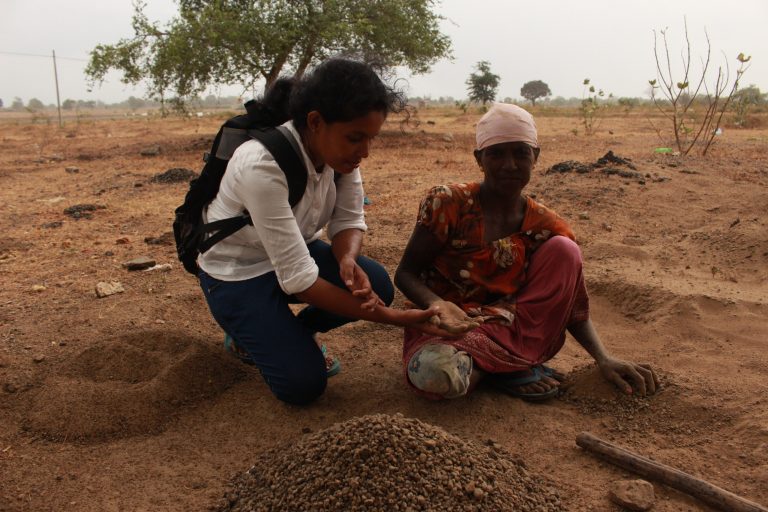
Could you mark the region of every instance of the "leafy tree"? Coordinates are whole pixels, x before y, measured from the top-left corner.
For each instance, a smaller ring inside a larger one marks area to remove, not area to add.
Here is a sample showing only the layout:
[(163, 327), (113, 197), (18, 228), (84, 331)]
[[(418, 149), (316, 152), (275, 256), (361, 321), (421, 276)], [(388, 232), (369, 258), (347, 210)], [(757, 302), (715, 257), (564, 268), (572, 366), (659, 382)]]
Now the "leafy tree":
[[(600, 115), (605, 106), (602, 100), (605, 95), (604, 91), (592, 85), (590, 79), (587, 78), (583, 80), (584, 91), (581, 102), (579, 111), (581, 115), (586, 135), (593, 135), (599, 124)], [(610, 93), (607, 98), (611, 98), (614, 96)]]
[(520, 92), (521, 96), (531, 101), (533, 107), (537, 99), (547, 97), (552, 94), (547, 84), (540, 80), (533, 80), (535, 81), (530, 81), (524, 84)]
[(40, 100), (36, 98), (33, 98), (28, 101), (27, 108), (31, 109), (32, 110), (39, 110), (44, 108), (44, 104)]
[(733, 108), (736, 114), (735, 124), (739, 126), (747, 125), (749, 109), (753, 106), (765, 104), (768, 100), (768, 94), (763, 94), (756, 85), (751, 85), (747, 87), (736, 91), (733, 96)]
[(130, 96), (127, 101), (127, 104), (130, 109), (134, 111), (145, 106), (147, 104), (146, 103), (143, 99), (134, 97), (135, 96)]
[(14, 99), (11, 106), (11, 109), (16, 110), (22, 110), (24, 107), (23, 100), (19, 97), (14, 97)]
[(179, 0), (179, 14), (165, 26), (149, 21), (144, 12), (145, 3), (137, 0), (133, 19), (134, 37), (121, 40), (113, 45), (98, 45), (92, 50), (86, 73), (92, 85), (103, 81), (109, 70), (122, 71), (122, 82), (129, 84), (147, 83), (149, 95), (162, 101), (171, 93), (177, 97), (171, 100), (179, 107), (186, 100), (203, 92), (208, 86), (238, 84), (249, 90), (261, 79), (268, 86), (281, 75), (289, 73), (299, 77), (310, 67), (333, 54), (355, 56), (384, 68), (404, 65), (417, 73), (425, 73), (436, 60), (450, 56), (450, 39), (439, 31), (438, 24), (442, 17), (432, 12), (434, 0)]
[(0, 108), (3, 108), (4, 104), (2, 99), (0, 97)]
[(65, 110), (71, 110), (76, 107), (77, 103), (75, 100), (71, 99), (66, 99), (62, 104), (62, 108)]
[(640, 99), (633, 97), (620, 97), (617, 101), (619, 106), (623, 109), (625, 114), (629, 114), (632, 109), (640, 105)]
[(495, 99), (500, 79), (498, 75), (492, 73), (490, 69), (490, 63), (487, 61), (479, 61), (476, 66), (476, 72), (471, 74), (466, 82), (468, 89), (470, 101), (480, 102), (484, 105), (489, 102), (491, 102)]

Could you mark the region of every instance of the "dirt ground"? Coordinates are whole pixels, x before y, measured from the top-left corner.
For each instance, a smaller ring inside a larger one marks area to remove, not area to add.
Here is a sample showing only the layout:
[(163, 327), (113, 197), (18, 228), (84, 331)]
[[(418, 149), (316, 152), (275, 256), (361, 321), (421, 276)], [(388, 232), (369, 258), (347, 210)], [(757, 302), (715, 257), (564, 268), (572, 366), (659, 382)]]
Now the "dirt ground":
[[(222, 118), (157, 119), (69, 122), (63, 130), (0, 118), (0, 370), (0, 511), (63, 511), (205, 510), (221, 499), (232, 476), (248, 469), (259, 453), (354, 417), (382, 412), (417, 418), (470, 441), (499, 443), (536, 473), (551, 478), (567, 510), (619, 511), (606, 497), (611, 482), (635, 476), (595, 458), (575, 445), (575, 436), (584, 430), (768, 506), (768, 129), (725, 129), (708, 156), (677, 157), (653, 152), (661, 143), (642, 115), (606, 117), (595, 136), (573, 135), (578, 118), (537, 116), (543, 151), (528, 192), (570, 220), (583, 250), (594, 321), (611, 353), (655, 366), (664, 388), (647, 400), (620, 396), (588, 367), (591, 358), (571, 339), (551, 364), (570, 375), (570, 386), (558, 400), (534, 405), (483, 388), (463, 400), (430, 402), (413, 395), (404, 382), (400, 363), (401, 333), (398, 328), (359, 322), (322, 337), (344, 363), (319, 402), (301, 409), (274, 400), (256, 371), (228, 357), (222, 349), (222, 334), (210, 316), (195, 279), (182, 269), (168, 240), (173, 210), (182, 200), (187, 184), (152, 182), (152, 177), (174, 167), (201, 170), (201, 158)], [(363, 166), (369, 228), (364, 251), (393, 272), (414, 222), (420, 197), (433, 185), (481, 178), (471, 155), (476, 114), (422, 110), (420, 126), (403, 132), (390, 122)], [(550, 166), (569, 159), (591, 164), (610, 150), (633, 163), (640, 176), (587, 172), (545, 173)], [(656, 511), (711, 511), (701, 501), (656, 483)], [(173, 268), (130, 272), (121, 264), (142, 255)], [(121, 282), (124, 292), (102, 298), (95, 296), (97, 282)], [(140, 155), (158, 145), (158, 155)]]

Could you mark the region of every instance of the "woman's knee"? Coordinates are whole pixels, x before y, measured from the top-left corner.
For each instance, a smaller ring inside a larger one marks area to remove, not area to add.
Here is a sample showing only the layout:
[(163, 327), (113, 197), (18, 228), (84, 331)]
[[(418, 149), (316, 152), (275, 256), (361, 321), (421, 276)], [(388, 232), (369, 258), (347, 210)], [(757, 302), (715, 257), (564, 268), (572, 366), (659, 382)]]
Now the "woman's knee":
[(323, 367), (322, 371), (312, 372), (295, 373), (283, 377), (276, 382), (270, 382), (271, 389), (276, 398), (284, 402), (295, 405), (306, 405), (313, 402), (322, 395), (326, 388), (327, 384), (327, 376)]
[(413, 355), (408, 363), (407, 372), (409, 381), (419, 390), (445, 398), (456, 398), (466, 395), (470, 387), (470, 378), (472, 371), (472, 359), (466, 352), (458, 350), (454, 346), (443, 344), (430, 344), (425, 346)]
[(569, 264), (581, 267), (582, 263), (582, 256), (581, 251), (577, 243), (567, 237), (558, 235), (552, 237), (548, 240), (536, 251), (535, 255), (541, 257), (550, 257), (556, 260), (560, 264)]

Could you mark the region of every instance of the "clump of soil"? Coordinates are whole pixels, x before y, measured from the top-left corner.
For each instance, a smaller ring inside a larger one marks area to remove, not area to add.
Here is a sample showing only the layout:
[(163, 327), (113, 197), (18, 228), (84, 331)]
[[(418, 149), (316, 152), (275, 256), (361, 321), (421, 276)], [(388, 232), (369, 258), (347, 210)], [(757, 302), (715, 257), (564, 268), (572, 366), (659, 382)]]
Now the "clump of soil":
[(166, 232), (156, 237), (149, 236), (144, 238), (144, 242), (149, 245), (174, 245), (175, 241), (174, 236), (172, 232)]
[(515, 460), (495, 443), (485, 446), (458, 438), (437, 427), (397, 414), (393, 416), (380, 414), (355, 418), (308, 436), (298, 442), (264, 452), (248, 472), (233, 479), (231, 488), (217, 510), (224, 511), (311, 510), (315, 511), (360, 510), (470, 510), (474, 511), (517, 510), (554, 511), (563, 509), (558, 493), (543, 484), (543, 479), (529, 473), (521, 461)]
[[(622, 177), (629, 178), (636, 178), (641, 179), (642, 175), (636, 171), (636, 167), (629, 158), (624, 158), (614, 154), (610, 149), (604, 156), (597, 159), (595, 163), (584, 163), (573, 160), (564, 161), (553, 165), (546, 172), (547, 174), (554, 173), (561, 173), (574, 172), (582, 174), (588, 173), (595, 169), (602, 169), (602, 172), (609, 175), (616, 174)], [(632, 171), (617, 168), (609, 165), (629, 167)]]
[(99, 209), (105, 209), (106, 207), (102, 205), (90, 204), (77, 204), (64, 209), (64, 214), (76, 219), (84, 218), (88, 219), (92, 218), (92, 212), (93, 212)]
[(197, 173), (191, 170), (184, 168), (171, 168), (164, 172), (153, 176), (150, 180), (150, 182), (157, 183), (171, 183), (188, 182), (192, 179), (197, 177)]

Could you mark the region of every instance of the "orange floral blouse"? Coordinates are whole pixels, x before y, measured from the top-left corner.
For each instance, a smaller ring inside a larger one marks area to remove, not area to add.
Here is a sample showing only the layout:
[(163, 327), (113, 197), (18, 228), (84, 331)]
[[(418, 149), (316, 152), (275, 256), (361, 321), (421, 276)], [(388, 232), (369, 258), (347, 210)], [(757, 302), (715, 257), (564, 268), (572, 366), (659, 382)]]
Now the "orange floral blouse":
[(420, 204), (417, 223), (431, 231), (443, 246), (431, 268), (422, 273), (421, 279), (429, 288), (443, 299), (456, 303), (469, 313), (479, 316), (490, 313), (495, 317), (495, 313), (482, 306), (495, 305), (514, 311), (513, 297), (526, 282), (526, 271), (531, 254), (551, 236), (560, 235), (576, 240), (574, 234), (567, 222), (553, 211), (527, 197), (527, 205), (521, 231), (488, 243), (484, 243), (484, 226), (482, 210), (479, 199), (480, 183), (467, 183), (437, 186), (432, 189)]

